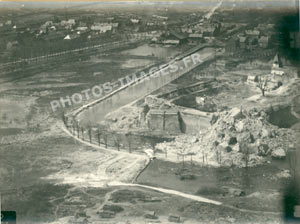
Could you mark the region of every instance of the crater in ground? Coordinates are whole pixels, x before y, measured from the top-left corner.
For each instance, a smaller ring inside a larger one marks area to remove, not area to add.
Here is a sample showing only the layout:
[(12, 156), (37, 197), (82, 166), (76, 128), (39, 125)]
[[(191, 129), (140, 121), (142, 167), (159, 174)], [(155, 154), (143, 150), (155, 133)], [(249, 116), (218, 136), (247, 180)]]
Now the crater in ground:
[(291, 110), (291, 106), (275, 106), (277, 107), (272, 107), (268, 112), (269, 117), (268, 120), (271, 124), (278, 126), (280, 128), (291, 128), (291, 127), (299, 122), (300, 122), (300, 118), (299, 120), (296, 116), (294, 116)]

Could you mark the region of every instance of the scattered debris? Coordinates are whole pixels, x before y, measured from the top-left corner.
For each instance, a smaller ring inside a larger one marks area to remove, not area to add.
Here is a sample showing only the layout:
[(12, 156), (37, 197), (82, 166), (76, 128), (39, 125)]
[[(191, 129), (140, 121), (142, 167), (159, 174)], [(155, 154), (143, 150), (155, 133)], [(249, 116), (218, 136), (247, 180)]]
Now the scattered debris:
[(184, 158), (189, 159), (189, 153), (194, 153), (193, 161), (206, 166), (226, 166), (249, 167), (258, 165), (267, 161), (269, 157), (280, 159), (284, 158), (286, 155), (287, 142), (294, 142), (297, 138), (297, 134), (290, 129), (282, 129), (268, 122), (268, 114), (263, 110), (259, 111), (255, 108), (250, 110), (245, 110), (237, 108), (230, 109), (232, 110), (215, 113), (213, 117), (215, 120), (209, 129), (201, 130), (197, 135), (181, 135), (176, 137), (175, 141), (166, 143), (161, 143), (156, 145), (157, 150), (164, 152), (160, 157), (177, 162), (184, 162)]
[(157, 217), (155, 212), (153, 211), (148, 211), (144, 216), (144, 218), (149, 219), (158, 219), (158, 217)]
[(280, 148), (273, 150), (271, 156), (273, 157), (271, 158), (278, 159), (282, 159), (286, 157), (286, 151), (285, 153), (284, 149)]
[(168, 217), (168, 221), (170, 222), (174, 222), (179, 223), (181, 222), (180, 217), (181, 216), (171, 215)]
[(284, 170), (276, 174), (276, 177), (279, 178), (290, 178), (291, 176), (290, 171), (288, 170)]
[(115, 217), (115, 213), (111, 211), (107, 211), (101, 210), (103, 211), (98, 211), (97, 214), (99, 214), (101, 218), (114, 218)]

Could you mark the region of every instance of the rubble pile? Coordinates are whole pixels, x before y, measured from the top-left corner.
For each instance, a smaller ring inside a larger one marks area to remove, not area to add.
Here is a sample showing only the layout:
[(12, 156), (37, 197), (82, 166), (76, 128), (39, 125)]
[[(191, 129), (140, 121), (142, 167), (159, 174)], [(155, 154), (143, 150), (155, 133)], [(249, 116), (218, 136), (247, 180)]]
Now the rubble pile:
[(234, 166), (243, 167), (247, 166), (251, 167), (265, 162), (272, 157), (274, 159), (283, 159), (286, 155), (286, 151), (291, 147), (290, 142), (296, 142), (297, 138), (296, 133), (290, 129), (282, 129), (268, 123), (268, 115), (264, 110), (258, 111), (255, 109), (248, 111), (234, 108), (229, 111), (215, 113), (212, 119), (212, 124), (210, 128), (200, 132), (195, 136), (190, 136), (186, 135), (178, 136), (174, 142), (157, 144), (157, 149), (170, 154), (179, 155), (188, 155), (193, 154), (193, 160), (205, 165), (218, 166)]
[(139, 127), (139, 123), (142, 110), (142, 108), (140, 108), (132, 106), (127, 106), (121, 108), (106, 115), (105, 120), (105, 124), (110, 127), (111, 130), (125, 130), (134, 129)]
[(129, 105), (122, 107), (117, 110), (110, 113), (106, 115), (105, 120), (105, 124), (110, 127), (111, 130), (122, 131), (122, 130), (137, 129), (144, 130), (148, 128), (147, 121), (147, 115), (150, 110), (169, 110), (176, 107), (175, 105), (164, 99), (159, 98), (153, 95), (150, 95), (145, 98), (145, 101), (143, 105), (139, 107), (134, 105)]
[(154, 109), (159, 109), (164, 110), (173, 108), (177, 108), (175, 107), (177, 106), (167, 100), (158, 97), (154, 95), (149, 95), (145, 98), (145, 102), (144, 104), (149, 106), (149, 108)]

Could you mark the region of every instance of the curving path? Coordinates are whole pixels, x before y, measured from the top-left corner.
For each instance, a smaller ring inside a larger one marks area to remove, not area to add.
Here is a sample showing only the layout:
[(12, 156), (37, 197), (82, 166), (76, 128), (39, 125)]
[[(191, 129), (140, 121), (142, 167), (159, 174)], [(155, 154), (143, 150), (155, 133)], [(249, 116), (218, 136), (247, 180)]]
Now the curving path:
[[(193, 200), (200, 202), (208, 203), (217, 205), (221, 205), (222, 203), (217, 201), (211, 200), (206, 198), (177, 191), (168, 189), (153, 187), (145, 185), (136, 184), (130, 183), (116, 182), (118, 181), (112, 181), (107, 183), (108, 186), (123, 186), (140, 187), (158, 191), (165, 193), (179, 196)], [(94, 148), (112, 152), (112, 149), (108, 149), (82, 140), (71, 134), (68, 129), (67, 129), (63, 126), (57, 126), (64, 132), (71, 137), (84, 144)], [(144, 165), (147, 166), (150, 161), (149, 155), (148, 157), (146, 153), (144, 155), (135, 153), (135, 155), (137, 155), (144, 159), (146, 158), (148, 162)], [(113, 152), (126, 155), (133, 155), (129, 153), (124, 151), (119, 151), (113, 150)], [(126, 167), (126, 170), (130, 168), (131, 164)], [(135, 177), (134, 180), (132, 181), (135, 181)], [(142, 168), (141, 171), (143, 170)]]
[[(240, 212), (261, 215), (272, 215), (279, 216), (282, 214), (278, 212), (262, 211), (258, 211), (246, 209), (239, 208), (226, 204), (223, 203), (219, 201), (213, 200), (200, 196), (189, 194), (182, 192), (170, 189), (167, 189), (158, 187), (154, 187), (146, 185), (137, 184), (131, 183), (127, 183), (116, 181), (110, 181), (105, 185), (110, 186), (117, 186), (138, 187), (147, 189), (161, 192), (163, 193), (177, 196), (204, 203), (212, 204), (218, 206), (220, 206), (235, 210)], [(133, 155), (128, 152), (124, 151), (119, 151), (111, 149), (109, 149), (84, 141), (71, 134), (64, 126), (59, 126), (64, 132), (73, 138), (82, 143), (91, 147), (107, 151), (111, 153), (112, 151), (119, 154), (129, 155)], [(150, 160), (149, 156), (145, 153), (144, 155), (135, 153), (134, 154), (139, 156), (142, 158), (147, 159), (147, 163), (144, 165), (146, 166), (149, 164)], [(129, 164), (126, 168), (130, 168), (131, 164)], [(136, 178), (133, 178), (132, 182), (135, 181)], [(144, 170), (142, 169), (139, 171), (141, 172)], [(136, 176), (140, 175), (138, 173)]]

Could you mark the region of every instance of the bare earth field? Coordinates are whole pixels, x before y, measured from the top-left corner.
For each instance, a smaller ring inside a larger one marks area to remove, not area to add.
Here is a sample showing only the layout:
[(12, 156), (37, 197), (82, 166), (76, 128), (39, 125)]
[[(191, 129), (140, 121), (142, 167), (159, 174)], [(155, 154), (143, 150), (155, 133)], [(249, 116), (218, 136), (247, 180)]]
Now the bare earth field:
[[(131, 183), (146, 162), (146, 156), (96, 148), (79, 142), (62, 130), (61, 114), (51, 112), (50, 102), (104, 82), (114, 80), (158, 62), (159, 58), (154, 55), (151, 60), (142, 55), (117, 54), (113, 53), (100, 57), (93, 57), (80, 63), (76, 61), (56, 67), (51, 71), (34, 74), (18, 74), (18, 78), (12, 82), (4, 82), (12, 77), (1, 78), (0, 105), (0, 173), (2, 206), (2, 210), (16, 210), (18, 217), (18, 223), (134, 223), (152, 223), (143, 216), (149, 211), (155, 211), (161, 223), (168, 223), (167, 219), (170, 214), (176, 214), (182, 217), (184, 223), (281, 223), (280, 208), (281, 194), (285, 179), (272, 177), (286, 168), (284, 164), (272, 164), (247, 170), (239, 169), (229, 169), (225, 170), (206, 168), (186, 163), (185, 172), (194, 172), (196, 178), (192, 180), (180, 180), (181, 163), (172, 163), (159, 160), (152, 161), (149, 166), (137, 179), (138, 183), (178, 190), (193, 195), (197, 195), (220, 201), (224, 205), (216, 205), (199, 202), (174, 195), (137, 187), (123, 186), (109, 186), (110, 181)], [(228, 102), (239, 103), (252, 94), (254, 90), (246, 89), (241, 85), (234, 89), (228, 88), (227, 96), (234, 95), (244, 88), (243, 94), (237, 99), (228, 98)], [(224, 191), (222, 187), (241, 188), (245, 194), (237, 196)], [(115, 211), (114, 218), (106, 219), (101, 217), (100, 210)], [(266, 174), (261, 179), (263, 169)], [(273, 212), (264, 214), (262, 210)], [(220, 95), (219, 100), (225, 97)]]
[[(60, 114), (52, 114), (49, 101), (80, 91), (95, 83), (95, 72), (104, 72), (99, 77), (99, 83), (115, 79), (138, 69), (138, 67), (122, 70), (117, 67), (125, 63), (119, 56), (112, 55), (110, 60), (118, 59), (120, 63), (103, 62), (94, 64), (90, 62), (68, 64), (53, 69), (53, 71), (34, 74), (28, 74), (18, 75), (18, 79), (12, 82), (5, 82), (9, 77), (2, 77), (0, 97), (1, 109), (1, 123), (0, 150), (1, 170), (0, 168), (2, 210), (15, 210), (18, 215), (18, 223), (67, 223), (84, 222), (113, 223), (130, 221), (130, 223), (139, 223), (144, 222), (144, 215), (147, 210), (154, 210), (162, 222), (167, 222), (167, 218), (170, 213), (177, 213), (190, 219), (185, 223), (200, 223), (199, 216), (189, 214), (189, 207), (205, 206), (206, 216), (201, 215), (201, 220), (205, 223), (211, 218), (211, 212), (215, 213), (217, 209), (212, 209), (201, 203), (195, 203), (189, 200), (148, 190), (130, 187), (110, 187), (105, 184), (113, 179), (126, 182), (130, 182), (135, 176), (138, 170), (144, 166), (144, 157), (101, 150), (82, 144), (69, 136), (61, 129)], [(101, 209), (115, 209), (104, 205), (120, 205), (119, 213), (113, 221), (102, 219), (97, 212)]]

